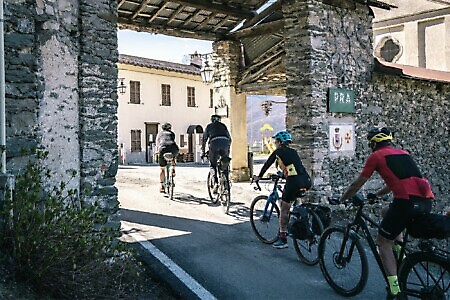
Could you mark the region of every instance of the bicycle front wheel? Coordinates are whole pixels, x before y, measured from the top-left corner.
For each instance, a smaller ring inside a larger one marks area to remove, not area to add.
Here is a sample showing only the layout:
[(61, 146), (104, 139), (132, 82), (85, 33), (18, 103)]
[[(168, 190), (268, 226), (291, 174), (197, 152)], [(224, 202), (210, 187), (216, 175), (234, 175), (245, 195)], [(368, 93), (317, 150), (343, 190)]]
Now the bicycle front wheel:
[(320, 235), (323, 231), (323, 226), (321, 221), (318, 215), (313, 211), (307, 208), (308, 214), (308, 222), (313, 230), (314, 236), (308, 239), (301, 240), (293, 238), (293, 242), (295, 250), (300, 260), (304, 263), (308, 265), (316, 265), (319, 261), (318, 252), (318, 248), (320, 237)]
[(418, 252), (407, 255), (399, 269), (399, 281), (400, 289), (408, 296), (414, 297), (419, 299), (436, 300), (450, 299), (450, 264), (449, 260), (429, 252)]
[(213, 177), (212, 177), (210, 172), (208, 172), (207, 181), (207, 186), (208, 192), (210, 199), (214, 205), (215, 204), (216, 204), (218, 200), (218, 199), (217, 195), (213, 193), (215, 183), (214, 185), (214, 182)]
[[(351, 235), (345, 236), (346, 229), (339, 227), (330, 227), (325, 230), (321, 236), (318, 249), (319, 253), (319, 262), (321, 270), (327, 282), (338, 294), (349, 297), (359, 294), (365, 286), (368, 276), (368, 264), (365, 252), (358, 238)], [(341, 255), (339, 254), (343, 250)]]
[[(268, 196), (262, 195), (255, 197), (250, 206), (250, 220), (251, 226), (258, 239), (265, 243), (270, 244), (274, 243), (278, 237), (279, 227), (279, 223), (280, 211), (277, 205), (273, 203), (268, 203)], [(267, 210), (266, 208), (267, 203)]]

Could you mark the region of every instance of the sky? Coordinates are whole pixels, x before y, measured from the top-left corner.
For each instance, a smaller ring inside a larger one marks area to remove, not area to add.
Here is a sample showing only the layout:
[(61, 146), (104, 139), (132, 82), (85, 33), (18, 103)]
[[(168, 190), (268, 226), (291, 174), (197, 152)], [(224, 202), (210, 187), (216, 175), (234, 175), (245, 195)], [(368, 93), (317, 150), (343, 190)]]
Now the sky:
[(172, 62), (178, 63), (182, 63), (185, 56), (197, 52), (202, 54), (211, 53), (212, 51), (212, 42), (208, 41), (173, 37), (160, 34), (155, 34), (125, 30), (118, 30), (118, 49), (120, 54), (124, 54)]

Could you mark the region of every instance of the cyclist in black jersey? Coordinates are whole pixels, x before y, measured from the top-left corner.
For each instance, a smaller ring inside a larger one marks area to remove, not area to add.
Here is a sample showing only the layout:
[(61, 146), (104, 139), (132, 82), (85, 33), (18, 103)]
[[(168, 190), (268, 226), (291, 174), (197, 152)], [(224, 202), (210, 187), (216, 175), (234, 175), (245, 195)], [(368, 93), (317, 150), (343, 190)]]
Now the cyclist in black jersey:
[(310, 177), (309, 177), (296, 150), (289, 147), (289, 144), (292, 143), (292, 135), (286, 131), (281, 131), (274, 135), (276, 149), (269, 157), (263, 166), (258, 176), (253, 177), (253, 181), (258, 181), (264, 174), (272, 164), (276, 161), (278, 166), (282, 171), (286, 179), (286, 183), (283, 191), (280, 212), (280, 223), (279, 238), (272, 246), (280, 249), (288, 247), (287, 242), (287, 227), (289, 219), (289, 212), (291, 205), (296, 199), (296, 195), (299, 189), (305, 188), (309, 189), (311, 185)]
[[(205, 157), (205, 149), (207, 141), (209, 140), (209, 148), (208, 157), (210, 164), (210, 172), (215, 184), (213, 192), (216, 193), (218, 188), (217, 167), (217, 162), (220, 155), (225, 156), (229, 156), (230, 152), (231, 138), (230, 134), (225, 124), (221, 123), (221, 117), (218, 115), (211, 115), (211, 124), (208, 124), (203, 135), (202, 144), (202, 151), (201, 158)], [(228, 178), (227, 170), (224, 171), (226, 177)]]
[[(178, 154), (179, 148), (175, 141), (175, 134), (171, 131), (171, 127), (172, 127), (170, 123), (164, 123), (161, 127), (162, 131), (157, 134), (156, 141), (156, 148), (158, 153), (159, 153), (158, 157), (158, 161), (161, 168), (160, 175), (160, 184), (161, 182), (160, 192), (163, 194), (164, 190), (165, 166), (167, 165), (167, 161), (163, 158), (165, 153), (172, 153), (176, 159), (176, 157)], [(175, 169), (173, 169), (173, 174), (175, 177)]]

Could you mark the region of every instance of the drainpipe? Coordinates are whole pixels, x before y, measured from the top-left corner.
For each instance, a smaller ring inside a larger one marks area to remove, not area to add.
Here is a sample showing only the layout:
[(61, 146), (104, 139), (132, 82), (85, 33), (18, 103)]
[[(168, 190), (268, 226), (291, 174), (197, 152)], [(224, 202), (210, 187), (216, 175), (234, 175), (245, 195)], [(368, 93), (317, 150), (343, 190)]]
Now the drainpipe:
[(5, 103), (5, 75), (4, 52), (4, 19), (3, 4), (3, 0), (0, 0), (0, 140), (1, 162), (1, 170), (0, 170), (2, 174), (6, 174), (6, 136)]

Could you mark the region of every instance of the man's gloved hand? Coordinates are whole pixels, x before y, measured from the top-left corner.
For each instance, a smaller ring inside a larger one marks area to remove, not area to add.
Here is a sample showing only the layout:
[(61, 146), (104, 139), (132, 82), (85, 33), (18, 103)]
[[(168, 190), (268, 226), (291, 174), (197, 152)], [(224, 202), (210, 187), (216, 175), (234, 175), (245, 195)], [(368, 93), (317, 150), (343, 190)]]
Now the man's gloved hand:
[(375, 193), (368, 193), (367, 195), (367, 199), (370, 200), (374, 200), (378, 198)]

